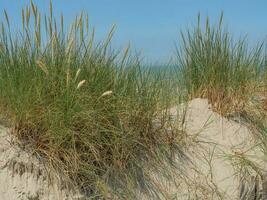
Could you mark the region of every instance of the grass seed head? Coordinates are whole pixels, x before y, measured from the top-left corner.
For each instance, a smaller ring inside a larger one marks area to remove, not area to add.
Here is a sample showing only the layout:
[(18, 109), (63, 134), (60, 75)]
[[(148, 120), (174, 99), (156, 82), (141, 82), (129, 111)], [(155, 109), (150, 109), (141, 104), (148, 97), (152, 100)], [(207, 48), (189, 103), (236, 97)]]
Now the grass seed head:
[(111, 91), (107, 91), (105, 92), (100, 96), (102, 97), (112, 95), (113, 92)]
[(45, 64), (40, 60), (36, 62), (37, 66), (39, 66), (42, 71), (47, 75), (49, 74), (49, 72)]
[(78, 90), (78, 89), (82, 87), (82, 85), (84, 85), (86, 81), (87, 80), (83, 80), (79, 82), (76, 89)]
[(75, 82), (78, 78), (81, 71), (81, 69), (79, 68), (76, 73), (75, 76), (75, 80), (74, 78)]

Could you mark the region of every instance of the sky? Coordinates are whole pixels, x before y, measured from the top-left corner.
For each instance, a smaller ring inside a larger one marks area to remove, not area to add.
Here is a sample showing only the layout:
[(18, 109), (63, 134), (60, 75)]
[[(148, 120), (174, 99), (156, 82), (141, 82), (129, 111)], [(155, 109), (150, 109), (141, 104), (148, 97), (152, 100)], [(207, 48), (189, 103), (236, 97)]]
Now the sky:
[[(116, 23), (116, 29), (112, 44), (114, 48), (122, 49), (131, 44), (132, 49), (141, 54), (145, 61), (156, 63), (168, 62), (171, 57), (175, 55), (175, 45), (179, 45), (180, 32), (188, 28), (192, 27), (196, 24), (198, 12), (204, 18), (208, 15), (214, 23), (219, 19), (221, 12), (224, 11), (224, 24), (236, 37), (243, 36), (247, 36), (249, 42), (254, 43), (264, 40), (267, 35), (267, 0), (168, 0), (74, 0), (53, 0), (54, 11), (58, 14), (63, 13), (66, 22), (70, 24), (74, 17), (82, 12), (86, 12), (89, 16), (90, 26), (95, 28), (97, 41), (105, 38), (112, 25)], [(0, 0), (0, 10), (6, 9), (10, 16), (10, 20), (14, 26), (21, 23), (21, 8), (29, 4), (29, 0)], [(33, 0), (40, 10), (48, 13), (49, 9), (49, 0)], [(0, 20), (4, 19), (2, 13)]]

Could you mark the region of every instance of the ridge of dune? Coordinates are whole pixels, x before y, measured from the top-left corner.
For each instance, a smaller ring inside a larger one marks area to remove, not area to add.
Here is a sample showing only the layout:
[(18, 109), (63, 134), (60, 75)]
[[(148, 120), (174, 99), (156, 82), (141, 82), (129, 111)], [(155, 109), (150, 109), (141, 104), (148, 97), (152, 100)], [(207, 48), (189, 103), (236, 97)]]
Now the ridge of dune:
[[(193, 178), (196, 186), (200, 185), (207, 190), (206, 194), (195, 195), (202, 199), (240, 199), (240, 189), (242, 181), (245, 182), (249, 182), (252, 177), (257, 175), (253, 168), (245, 168), (248, 166), (242, 166), (242, 161), (246, 160), (251, 162), (260, 169), (264, 172), (266, 165), (263, 152), (257, 147), (257, 141), (250, 128), (246, 125), (221, 116), (217, 113), (212, 111), (211, 105), (209, 104), (207, 99), (202, 99), (198, 98), (192, 100), (186, 105), (185, 122), (185, 130), (187, 133), (195, 138), (198, 145), (191, 152), (191, 158), (194, 164), (196, 170), (189, 169), (188, 172)], [(173, 115), (177, 115), (177, 108), (172, 108), (171, 111)]]
[[(173, 121), (175, 124), (183, 122), (184, 131), (189, 139), (189, 143), (185, 153), (186, 153), (191, 162), (177, 162), (181, 169), (186, 169), (183, 171), (174, 171), (171, 180), (158, 174), (151, 172), (151, 179), (155, 182), (157, 182), (167, 195), (161, 197), (161, 199), (177, 199), (181, 200), (192, 199), (215, 200), (218, 199), (229, 200), (250, 199), (246, 197), (241, 198), (241, 196), (250, 191), (252, 186), (258, 179), (256, 180), (258, 173), (266, 173), (265, 169), (267, 169), (266, 160), (264, 160), (264, 154), (257, 145), (257, 140), (254, 133), (247, 124), (235, 121), (224, 117), (213, 111), (207, 99), (196, 98), (186, 103), (174, 107), (170, 109)], [(245, 160), (251, 162), (256, 169), (247, 165), (242, 164)], [(147, 200), (151, 198), (140, 195), (144, 200)], [(241, 192), (243, 189), (244, 193)]]

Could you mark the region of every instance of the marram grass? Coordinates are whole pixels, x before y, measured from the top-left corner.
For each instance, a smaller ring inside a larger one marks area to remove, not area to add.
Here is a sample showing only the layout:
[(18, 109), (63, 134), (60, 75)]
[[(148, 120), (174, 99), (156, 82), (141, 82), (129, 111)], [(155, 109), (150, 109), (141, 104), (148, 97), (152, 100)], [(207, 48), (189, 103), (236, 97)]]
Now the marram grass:
[(181, 33), (181, 42), (177, 49), (178, 67), (182, 80), (182, 84), (185, 88), (190, 98), (199, 97), (208, 98), (213, 105), (214, 109), (222, 114), (227, 115), (236, 112), (242, 112), (244, 108), (244, 104), (250, 96), (251, 91), (255, 90), (254, 86), (259, 79), (262, 65), (262, 45), (259, 45), (253, 49), (250, 49), (246, 41), (246, 38), (242, 38), (238, 40), (234, 39), (230, 32), (223, 26), (223, 16), (222, 14), (217, 25), (211, 25), (209, 18), (206, 19), (206, 23), (203, 27), (199, 14), (198, 19), (198, 24), (193, 30), (189, 29)]
[[(7, 12), (4, 12), (5, 20), (1, 23), (0, 46), (0, 103), (2, 119), (7, 116), (9, 126), (14, 127), (12, 133), (17, 137), (20, 144), (37, 154), (51, 166), (61, 172), (68, 184), (78, 186), (81, 191), (89, 197), (102, 198), (114, 195), (119, 197), (136, 198), (134, 190), (139, 187), (145, 192), (156, 198), (161, 191), (155, 184), (149, 182), (147, 174), (143, 167), (144, 163), (152, 163), (151, 168), (162, 170), (164, 160), (169, 160), (172, 150), (178, 147), (177, 142), (178, 131), (173, 128), (171, 137), (166, 133), (165, 126), (169, 121), (167, 109), (173, 101), (171, 82), (167, 77), (168, 72), (157, 72), (150, 69), (143, 69), (138, 59), (129, 55), (129, 48), (118, 54), (109, 46), (114, 30), (113, 26), (105, 41), (98, 43), (94, 43), (94, 31), (89, 31), (88, 17), (83, 14), (76, 18), (68, 32), (65, 31), (63, 15), (59, 21), (54, 18), (52, 4), (50, 6), (50, 12), (48, 16), (42, 16), (37, 7), (32, 2), (31, 5), (22, 10), (22, 27), (19, 32), (14, 33)], [(156, 119), (159, 123), (156, 128), (153, 124)], [(163, 172), (167, 174), (166, 167)]]

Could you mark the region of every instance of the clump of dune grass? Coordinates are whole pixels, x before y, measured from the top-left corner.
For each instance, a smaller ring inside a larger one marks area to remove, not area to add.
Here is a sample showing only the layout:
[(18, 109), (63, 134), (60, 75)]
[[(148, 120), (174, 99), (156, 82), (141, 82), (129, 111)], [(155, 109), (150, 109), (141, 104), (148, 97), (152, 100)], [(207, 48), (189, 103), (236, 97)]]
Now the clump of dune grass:
[[(87, 15), (82, 14), (76, 18), (66, 33), (63, 16), (58, 20), (54, 18), (51, 2), (49, 15), (42, 16), (37, 7), (32, 2), (31, 5), (22, 10), (22, 27), (18, 33), (12, 30), (8, 14), (4, 12), (5, 19), (1, 24), (0, 47), (0, 105), (2, 118), (8, 118), (8, 125), (13, 127), (12, 134), (17, 137), (19, 143), (43, 159), (52, 167), (59, 170), (69, 182), (78, 187), (85, 194), (91, 197), (99, 198), (112, 197), (112, 195), (129, 199), (136, 197), (133, 188), (139, 188), (155, 197), (161, 192), (155, 184), (149, 182), (147, 172), (143, 170), (144, 163), (150, 165), (150, 169), (161, 170), (167, 175), (167, 167), (162, 170), (164, 161), (171, 160), (172, 151), (179, 147), (177, 139), (180, 131), (173, 129), (168, 133), (164, 127), (170, 122), (167, 109), (172, 101), (171, 81), (166, 77), (168, 73), (156, 72), (151, 69), (142, 69), (139, 59), (131, 56), (129, 48), (120, 53), (111, 49), (110, 44), (115, 27), (113, 27), (104, 42), (94, 43), (94, 31), (89, 28)], [(157, 120), (157, 126), (153, 125)]]
[(244, 104), (249, 97), (250, 92), (253, 91), (259, 76), (260, 69), (262, 62), (261, 56), (262, 52), (262, 45), (259, 45), (253, 49), (249, 48), (245, 38), (235, 40), (228, 30), (223, 25), (223, 13), (217, 25), (211, 25), (208, 16), (204, 26), (202, 25), (200, 15), (198, 17), (198, 22), (196, 27), (192, 29), (189, 29), (181, 33), (181, 43), (177, 49), (178, 64), (177, 65), (189, 98), (199, 97), (208, 98), (212, 104), (214, 109), (218, 111), (222, 114), (228, 115), (234, 112), (240, 112), (243, 110)]

